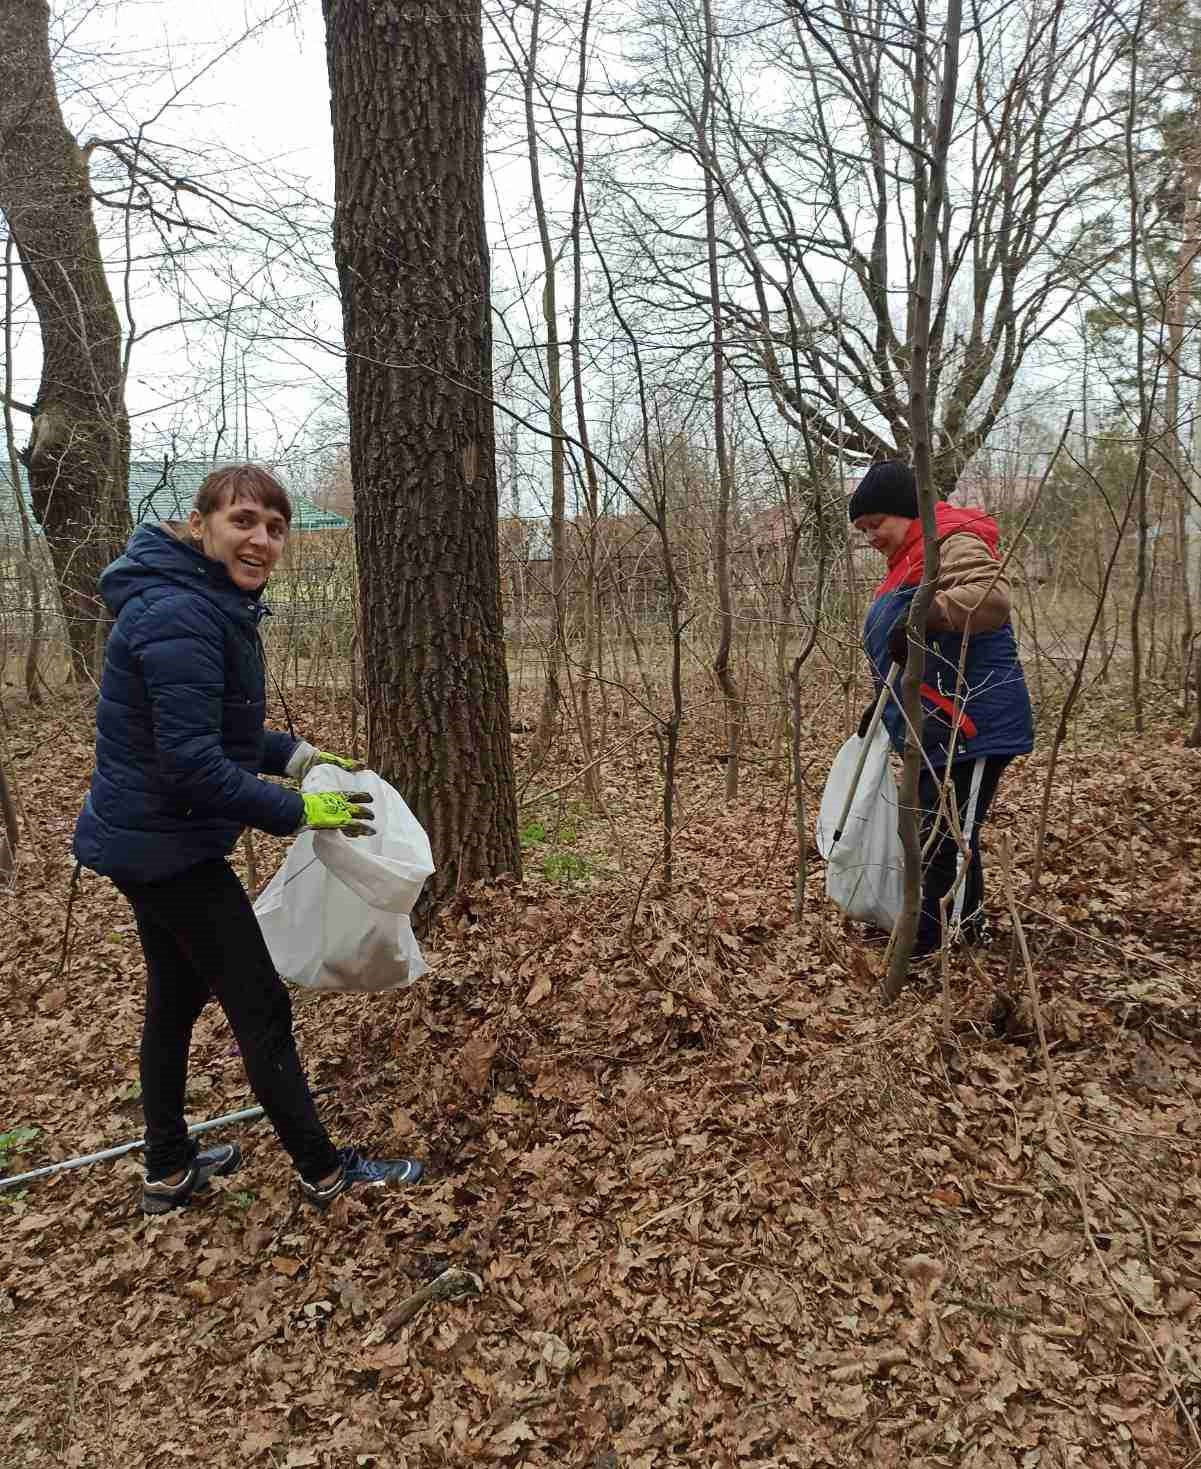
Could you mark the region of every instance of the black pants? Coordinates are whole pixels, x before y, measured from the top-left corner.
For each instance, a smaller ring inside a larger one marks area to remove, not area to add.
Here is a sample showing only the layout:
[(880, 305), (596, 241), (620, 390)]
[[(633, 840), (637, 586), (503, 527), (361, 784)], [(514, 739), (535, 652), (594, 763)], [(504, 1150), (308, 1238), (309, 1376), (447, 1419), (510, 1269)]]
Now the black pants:
[[(927, 769), (922, 770), (919, 785), (923, 853), (933, 832), (935, 842), (924, 859), (921, 910), (914, 951), (916, 955), (940, 947), (942, 931), (939, 901), (954, 889), (961, 852), (940, 808), (939, 794), (946, 771), (938, 771), (937, 778)], [(1012, 757), (1001, 756), (955, 762), (950, 771), (961, 832), (968, 843), (971, 855), (962, 889), (961, 920), (971, 921), (983, 903), (983, 874), (978, 840), (1002, 774)], [(949, 903), (948, 918), (953, 918), (959, 895)]]
[(207, 1001), (214, 996), (226, 1014), (242, 1054), (250, 1085), (301, 1175), (311, 1183), (332, 1174), (340, 1162), (328, 1134), (319, 1119), (295, 1047), (290, 996), (273, 966), (248, 895), (225, 860), (206, 861), (166, 881), (149, 884), (118, 884), (134, 910), (147, 969), (146, 1008), (140, 1056), (140, 1068), (146, 1139), (145, 1159), (148, 1176), (160, 1179), (188, 1166), (198, 1147), (185, 1128), (184, 1103), (189, 1048), (194, 1024)]

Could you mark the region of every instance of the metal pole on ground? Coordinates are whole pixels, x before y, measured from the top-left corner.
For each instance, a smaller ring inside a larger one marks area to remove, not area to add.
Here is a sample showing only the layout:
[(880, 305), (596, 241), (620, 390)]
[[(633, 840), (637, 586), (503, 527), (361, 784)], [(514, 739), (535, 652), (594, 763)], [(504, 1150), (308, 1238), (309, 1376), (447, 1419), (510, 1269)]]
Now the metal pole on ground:
[[(32, 1181), (66, 1171), (80, 1168), (104, 1161), (112, 1160), (142, 1149), (145, 1142), (144, 1137), (133, 1141), (94, 1153), (80, 1156), (13, 1176), (0, 1178), (0, 1192), (18, 1187)], [(190, 1126), (187, 1131), (191, 1137), (214, 1129), (239, 1122), (257, 1120), (265, 1115), (262, 1107), (257, 1106), (228, 1114)]]

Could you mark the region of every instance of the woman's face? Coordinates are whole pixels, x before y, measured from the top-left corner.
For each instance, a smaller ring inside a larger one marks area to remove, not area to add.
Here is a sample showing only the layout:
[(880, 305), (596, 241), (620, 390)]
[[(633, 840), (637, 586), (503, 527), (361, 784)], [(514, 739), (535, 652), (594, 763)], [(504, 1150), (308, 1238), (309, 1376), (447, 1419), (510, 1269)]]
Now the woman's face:
[(280, 512), (268, 509), (255, 500), (243, 497), (231, 501), (204, 515), (194, 509), (189, 516), (190, 530), (206, 556), (222, 564), (236, 586), (245, 591), (258, 591), (264, 586), (286, 544), (289, 525)]
[(887, 514), (871, 514), (858, 517), (853, 523), (855, 529), (865, 537), (872, 548), (886, 557), (891, 557), (900, 547), (913, 523), (909, 518)]

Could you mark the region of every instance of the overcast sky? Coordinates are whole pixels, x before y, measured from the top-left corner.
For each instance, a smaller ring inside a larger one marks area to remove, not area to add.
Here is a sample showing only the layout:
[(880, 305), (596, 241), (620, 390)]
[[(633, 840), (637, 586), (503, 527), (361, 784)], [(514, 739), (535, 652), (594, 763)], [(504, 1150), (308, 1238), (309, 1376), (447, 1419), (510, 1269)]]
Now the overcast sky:
[[(315, 0), (299, 0), (290, 16), (260, 25), (282, 6), (275, 0), (51, 0), (57, 83), (66, 121), (80, 142), (125, 136), (148, 122), (147, 141), (196, 150), (177, 167), (203, 179), (215, 149), (249, 160), (264, 160), (303, 181), (308, 192), (332, 205), (332, 145), (321, 11)], [(213, 377), (212, 328), (192, 328), (187, 342), (178, 329), (152, 330), (180, 316), (177, 300), (158, 278), (157, 242), (148, 234), (134, 242), (134, 314), (139, 331), (152, 333), (134, 347), (127, 392), (135, 456), (160, 453), (173, 433), (187, 433), (191, 423), (206, 425), (183, 451), (183, 457), (212, 445), (207, 421), (214, 418), (215, 391), (204, 404), (188, 405), (186, 394)], [(341, 387), (341, 363), (318, 352), (302, 362), (270, 366), (266, 375), (294, 385), (271, 394), (267, 412), (257, 411), (251, 390), (251, 448), (256, 457), (269, 457), (309, 419), (324, 384)], [(36, 393), (41, 357), (36, 327), (30, 310), (18, 311), (14, 396), (28, 402)], [(124, 320), (122, 215), (98, 206), (95, 211), (115, 297)], [(244, 198), (262, 194), (252, 169), (233, 181)], [(337, 335), (337, 306), (331, 298), (326, 320), (330, 335)], [(93, 160), (94, 186), (102, 188), (104, 160), (98, 153)], [(17, 423), (19, 442), (25, 442), (28, 420)], [(207, 290), (206, 269), (200, 267), (194, 279)]]
[[(332, 141), (320, 0), (136, 0), (52, 0), (60, 43), (59, 84), (67, 122), (81, 140), (127, 134), (153, 118), (149, 139), (195, 150), (180, 167), (202, 177), (216, 149), (297, 177), (310, 195), (332, 207)], [(314, 272), (296, 286), (295, 325), (317, 332), (334, 350), (278, 342), (249, 351), (249, 414), (227, 384), (225, 402), (238, 421), (220, 444), (221, 457), (244, 451), (247, 416), (252, 456), (272, 459), (299, 439), (310, 452), (345, 434), (335, 401), (344, 389), (344, 368), (337, 347), (341, 319), (332, 283), (317, 292)], [(136, 454), (156, 456), (176, 441), (181, 458), (214, 452), (217, 361), (223, 335), (209, 323), (185, 336), (177, 329), (164, 330), (136, 344), (127, 395)], [(494, 303), (510, 299), (517, 276), (536, 284), (540, 267), (531, 246), (527, 168), (523, 144), (500, 149), (501, 108), (490, 115), (485, 205), (489, 215)], [(137, 269), (135, 312), (139, 332), (171, 321), (179, 314), (175, 299), (158, 277), (159, 261), (153, 240), (145, 243)], [(28, 322), (17, 352), (17, 396), (29, 401), (37, 387), (37, 333)], [(119, 266), (124, 254), (119, 214), (99, 209), (108, 258)], [(253, 201), (272, 198), (261, 170), (247, 166), (236, 181), (238, 192)], [(538, 390), (519, 376), (505, 392), (515, 405), (539, 419)], [(517, 334), (537, 339), (541, 327), (521, 315), (537, 313), (536, 292), (512, 312)], [(622, 68), (621, 40), (609, 37), (605, 66), (610, 78)], [(271, 287), (286, 298), (290, 290), (287, 265), (275, 265)], [(564, 203), (547, 160), (544, 184), (552, 202)], [(321, 220), (316, 239), (329, 272), (328, 234)], [(245, 338), (235, 341), (229, 364), (236, 378)], [(204, 295), (207, 256), (191, 267)], [(209, 307), (230, 287), (213, 276)], [(279, 333), (278, 314), (257, 326), (259, 331)], [(489, 61), (495, 73), (505, 62), (497, 44)], [(120, 303), (122, 282), (119, 268), (112, 282)], [(202, 402), (189, 400), (199, 384), (206, 390)], [(504, 330), (497, 331), (498, 359), (504, 349)]]
[[(290, 8), (275, 0), (53, 0), (58, 83), (67, 123), (81, 141), (129, 134), (152, 118), (148, 139), (196, 149), (195, 176), (203, 176), (211, 146), (301, 179), (308, 193), (333, 208), (332, 139), (320, 0), (298, 0)], [(183, 400), (189, 385), (213, 378), (221, 333), (193, 328), (186, 344), (178, 331), (166, 330), (136, 344), (127, 391), (135, 453), (160, 452), (168, 437), (212, 415), (216, 393), (193, 409)], [(271, 392), (250, 390), (251, 453), (269, 458), (299, 432), (312, 444), (325, 434), (315, 421), (337, 423), (320, 405), (343, 388), (343, 364), (337, 355), (295, 345), (252, 354), (250, 372), (278, 386)], [(137, 270), (135, 314), (140, 331), (178, 316), (174, 298), (157, 280), (153, 241), (147, 238)], [(31, 317), (20, 334), (15, 359), (18, 397), (28, 401), (36, 391), (40, 356)], [(122, 216), (98, 207), (106, 257), (115, 266), (114, 293), (121, 304)], [(305, 323), (318, 322), (322, 337), (336, 342), (340, 331), (337, 300), (330, 290)], [(261, 174), (249, 169), (235, 184), (244, 197), (264, 199), (272, 195)], [(509, 274), (509, 253), (501, 250), (496, 275)], [(492, 161), (486, 205), (495, 217)], [(511, 175), (514, 194), (524, 196), (524, 179)], [(206, 427), (188, 453), (209, 442)], [(272, 278), (278, 290), (282, 272), (277, 268)]]
[[(163, 121), (176, 136), (185, 135), (190, 124), (201, 136), (223, 138), (249, 155), (274, 158), (310, 178), (314, 188), (332, 198), (332, 150), (323, 25), (319, 0), (298, 0), (286, 15), (256, 31), (255, 26), (285, 9), (279, 0), (124, 0), (95, 9), (71, 40), (82, 52), (92, 43), (109, 58), (109, 76), (136, 74), (139, 56), (146, 58), (146, 78), (140, 86), (130, 84), (124, 98), (132, 113), (145, 115), (177, 85), (187, 83), (187, 90)], [(86, 110), (78, 96), (71, 105), (77, 120)], [(152, 75), (166, 63), (171, 75)]]

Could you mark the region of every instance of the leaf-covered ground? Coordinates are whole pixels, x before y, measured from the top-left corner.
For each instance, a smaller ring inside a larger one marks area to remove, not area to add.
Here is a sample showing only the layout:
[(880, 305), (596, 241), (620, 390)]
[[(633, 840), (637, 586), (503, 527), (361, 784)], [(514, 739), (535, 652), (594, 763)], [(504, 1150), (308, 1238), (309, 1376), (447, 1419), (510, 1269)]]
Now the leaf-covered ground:
[[(296, 998), (301, 1051), (336, 1136), (429, 1159), (431, 1183), (409, 1195), (349, 1195), (324, 1217), (300, 1206), (283, 1155), (263, 1123), (241, 1132), (247, 1165), (198, 1207), (153, 1223), (140, 1218), (135, 1160), (65, 1174), (0, 1202), (0, 1396), (5, 1465), (514, 1465), (636, 1469), (689, 1465), (1183, 1466), (1195, 1462), (1201, 1340), (1200, 815), (1200, 761), (1167, 714), (1139, 741), (1096, 718), (1064, 756), (1052, 804), (1048, 869), (1026, 918), (1057, 1090), (1051, 1093), (1020, 971), (1009, 976), (1009, 924), (982, 959), (954, 961), (949, 1036), (936, 978), (883, 1009), (876, 988), (880, 952), (828, 911), (813, 861), (803, 924), (789, 922), (793, 850), (783, 783), (754, 750), (737, 810), (721, 809), (722, 768), (700, 741), (686, 750), (675, 894), (633, 898), (657, 844), (655, 751), (632, 746), (604, 773), (606, 816), (554, 801), (526, 810), (527, 877), (462, 894), (428, 942), (434, 974), (416, 990), (386, 997)], [(105, 881), (83, 876), (67, 969), (59, 971), (72, 824), (91, 764), (88, 716), (67, 702), (49, 712), (12, 711), (4, 738), (32, 836), (4, 905), (0, 992), (1, 1133), (37, 1129), (8, 1154), (10, 1172), (136, 1137), (140, 960), (128, 911)], [(197, 1033), (188, 1105), (196, 1120), (250, 1104), (237, 1052), (219, 1014), (207, 1013)], [(1009, 774), (989, 835), (992, 907), (1001, 907), (996, 858), (1002, 834), (1012, 839), (1019, 895), (1025, 896), (1046, 760), (1040, 754)], [(404, 1325), (397, 1306), (452, 1264), (480, 1276), (480, 1297), (432, 1304)], [(311, 698), (305, 728), (334, 739), (333, 716)], [(282, 848), (258, 842), (260, 879)], [(833, 732), (813, 752), (819, 782)]]

